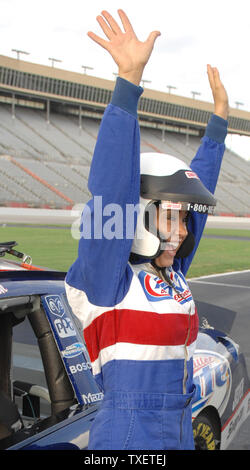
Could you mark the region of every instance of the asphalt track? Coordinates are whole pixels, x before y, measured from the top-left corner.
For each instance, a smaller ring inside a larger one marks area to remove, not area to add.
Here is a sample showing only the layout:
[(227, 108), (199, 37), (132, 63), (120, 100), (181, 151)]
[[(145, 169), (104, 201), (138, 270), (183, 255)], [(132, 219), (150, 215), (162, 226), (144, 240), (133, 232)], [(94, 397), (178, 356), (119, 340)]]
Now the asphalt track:
[[(250, 269), (245, 271), (203, 277), (190, 279), (188, 282), (199, 310), (199, 304), (205, 303), (209, 304), (207, 315), (207, 319), (211, 325), (227, 333), (240, 347), (240, 351), (244, 353), (249, 378), (250, 376)], [(250, 417), (247, 418), (233, 442), (229, 446), (228, 450), (250, 450)], [(226, 313), (221, 314), (220, 308), (228, 309)]]

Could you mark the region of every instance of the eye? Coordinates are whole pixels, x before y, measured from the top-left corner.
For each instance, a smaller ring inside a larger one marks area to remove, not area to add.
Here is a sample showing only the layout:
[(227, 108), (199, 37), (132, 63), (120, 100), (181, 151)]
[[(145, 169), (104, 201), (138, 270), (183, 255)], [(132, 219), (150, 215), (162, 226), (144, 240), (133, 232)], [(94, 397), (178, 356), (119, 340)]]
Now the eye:
[(167, 216), (167, 220), (176, 221), (177, 220), (177, 216), (175, 215), (168, 214)]

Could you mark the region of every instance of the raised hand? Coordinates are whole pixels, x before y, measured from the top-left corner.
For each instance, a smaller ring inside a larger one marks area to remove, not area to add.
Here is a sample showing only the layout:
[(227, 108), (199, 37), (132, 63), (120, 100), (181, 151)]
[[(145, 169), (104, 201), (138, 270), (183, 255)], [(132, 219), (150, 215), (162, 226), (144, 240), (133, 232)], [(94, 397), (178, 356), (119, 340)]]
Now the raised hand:
[(124, 30), (124, 32), (112, 16), (106, 11), (102, 11), (102, 16), (97, 16), (97, 20), (108, 40), (104, 39), (92, 32), (88, 32), (88, 36), (98, 44), (109, 52), (117, 65), (119, 76), (137, 85), (139, 85), (141, 81), (144, 68), (148, 61), (152, 52), (156, 38), (160, 35), (160, 31), (154, 31), (150, 33), (146, 41), (144, 42), (139, 41), (127, 16), (123, 10), (117, 10)]
[(226, 120), (227, 120), (229, 109), (228, 96), (224, 86), (221, 81), (218, 69), (216, 67), (212, 67), (208, 63), (207, 68), (208, 77), (214, 101), (214, 114), (219, 116)]

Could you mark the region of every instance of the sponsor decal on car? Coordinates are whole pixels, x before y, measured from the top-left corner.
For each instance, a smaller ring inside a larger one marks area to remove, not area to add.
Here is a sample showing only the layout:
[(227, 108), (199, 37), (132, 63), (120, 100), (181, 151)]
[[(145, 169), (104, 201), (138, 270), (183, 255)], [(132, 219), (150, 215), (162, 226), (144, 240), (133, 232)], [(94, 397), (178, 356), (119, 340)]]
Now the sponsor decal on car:
[(94, 398), (89, 397), (90, 402), (95, 401), (95, 394), (99, 392), (99, 387), (93, 379), (92, 368), (89, 362), (88, 355), (81, 335), (77, 328), (71, 315), (71, 312), (63, 296), (64, 295), (47, 295), (41, 297), (46, 313), (48, 319), (52, 329), (59, 350), (70, 380), (74, 389), (77, 399), (80, 404), (86, 404), (88, 399), (88, 394), (84, 401), (82, 394), (83, 390), (88, 391)]
[(63, 316), (65, 312), (64, 307), (58, 295), (51, 295), (46, 297), (46, 302), (48, 306), (51, 313), (59, 317), (61, 317)]
[(76, 332), (73, 323), (69, 317), (64, 317), (66, 318), (59, 318), (54, 321), (54, 325), (60, 338), (66, 338), (71, 337), (76, 335)]
[(243, 377), (237, 387), (235, 388), (234, 397), (232, 408), (232, 410), (233, 412), (241, 400), (243, 396), (244, 392), (244, 377)]
[(82, 396), (84, 403), (85, 404), (89, 404), (97, 402), (102, 400), (104, 395), (102, 394), (104, 393), (101, 392), (92, 394), (94, 393), (83, 394)]
[[(222, 429), (221, 450), (227, 448), (230, 443), (234, 438), (244, 421), (246, 420), (250, 413), (250, 389), (248, 389), (240, 400), (235, 409), (233, 413), (224, 425)], [(237, 393), (239, 393), (239, 388), (238, 387)], [(236, 397), (236, 402), (238, 399)], [(234, 407), (235, 401), (233, 405)]]
[(91, 363), (89, 362), (81, 362), (83, 363), (78, 363), (74, 365), (69, 366), (69, 371), (70, 369), (71, 374), (75, 374), (79, 372), (82, 372), (87, 370), (91, 370), (92, 368)]
[(83, 344), (78, 342), (79, 343), (74, 343), (66, 347), (67, 348), (63, 351), (62, 352), (63, 357), (67, 358), (72, 358), (77, 356), (81, 354), (85, 351), (85, 348)]
[(215, 407), (221, 416), (228, 403), (230, 395), (232, 383), (232, 378), (230, 366), (226, 357), (216, 352), (210, 351), (197, 350), (194, 355), (194, 380), (196, 387), (196, 391), (193, 408), (193, 412), (199, 412), (206, 404), (206, 406), (210, 405)]
[[(72, 320), (66, 315), (65, 308), (59, 296), (57, 295), (51, 295), (46, 297), (46, 302), (49, 308), (49, 312), (53, 314), (52, 319), (54, 327), (56, 331), (60, 338), (67, 338), (71, 337), (76, 336), (76, 331), (73, 324)], [(54, 316), (58, 317), (54, 320)]]

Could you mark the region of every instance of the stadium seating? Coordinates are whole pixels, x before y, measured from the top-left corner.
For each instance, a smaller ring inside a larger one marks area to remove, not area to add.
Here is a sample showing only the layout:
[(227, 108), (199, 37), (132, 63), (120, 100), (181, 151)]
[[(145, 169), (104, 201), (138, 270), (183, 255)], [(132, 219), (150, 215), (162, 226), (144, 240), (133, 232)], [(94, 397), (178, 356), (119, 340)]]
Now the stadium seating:
[[(71, 207), (77, 203), (86, 202), (89, 197), (87, 186), (87, 181), (90, 164), (96, 141), (100, 121), (83, 117), (80, 129), (78, 117), (73, 115), (52, 112), (48, 123), (45, 111), (16, 106), (15, 117), (12, 117), (11, 105), (0, 104), (0, 205), (24, 205), (32, 207), (51, 207), (60, 208)], [(216, 214), (250, 215), (250, 164), (231, 151), (227, 149), (223, 161), (220, 177), (216, 191), (217, 203)], [(169, 153), (180, 158), (189, 164), (199, 145), (200, 141), (198, 137), (191, 135), (187, 139), (184, 134), (165, 131), (164, 136), (160, 130), (154, 130), (141, 126), (141, 152), (160, 152)]]

